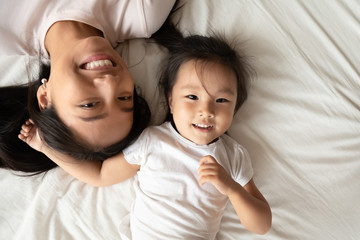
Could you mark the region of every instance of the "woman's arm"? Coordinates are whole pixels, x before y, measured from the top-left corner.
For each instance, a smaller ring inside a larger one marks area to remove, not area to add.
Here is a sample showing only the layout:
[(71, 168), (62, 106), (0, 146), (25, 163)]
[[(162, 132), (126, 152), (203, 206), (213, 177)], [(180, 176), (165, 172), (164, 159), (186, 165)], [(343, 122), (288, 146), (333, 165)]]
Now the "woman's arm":
[(81, 181), (94, 186), (99, 187), (108, 186), (117, 183), (121, 182), (135, 175), (141, 166), (137, 165), (129, 164), (125, 159), (122, 153), (116, 155), (101, 162), (99, 161), (83, 161), (75, 159), (67, 155), (58, 152), (44, 145), (45, 146), (42, 151), (46, 156), (52, 160), (59, 166), (71, 175)]
[(129, 164), (125, 159), (122, 153), (112, 157), (102, 162), (98, 161), (83, 161), (72, 158), (72, 157), (54, 150), (43, 143), (38, 133), (37, 128), (30, 119), (22, 127), (19, 138), (25, 142), (34, 149), (43, 153), (49, 158), (71, 175), (81, 181), (91, 185), (99, 187), (104, 186), (108, 186), (125, 180), (135, 175), (141, 166), (137, 165)]
[(224, 168), (211, 156), (205, 156), (200, 161), (200, 166), (198, 172), (200, 184), (202, 186), (205, 182), (209, 182), (212, 184), (223, 194), (228, 196), (242, 224), (249, 230), (258, 234), (265, 234), (270, 229), (272, 221), (272, 215), (270, 207), (266, 200), (257, 188), (252, 178), (244, 187), (243, 187), (231, 178)]

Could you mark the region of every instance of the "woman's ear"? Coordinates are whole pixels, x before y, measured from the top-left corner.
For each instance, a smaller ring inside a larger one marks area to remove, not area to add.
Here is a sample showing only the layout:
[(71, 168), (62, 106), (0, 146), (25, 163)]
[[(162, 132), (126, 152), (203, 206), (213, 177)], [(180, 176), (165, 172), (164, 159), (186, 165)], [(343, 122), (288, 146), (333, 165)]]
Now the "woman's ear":
[(45, 89), (42, 84), (41, 86), (39, 86), (37, 93), (37, 97), (40, 110), (41, 111), (42, 111), (47, 108), (48, 104), (48, 99), (46, 87)]

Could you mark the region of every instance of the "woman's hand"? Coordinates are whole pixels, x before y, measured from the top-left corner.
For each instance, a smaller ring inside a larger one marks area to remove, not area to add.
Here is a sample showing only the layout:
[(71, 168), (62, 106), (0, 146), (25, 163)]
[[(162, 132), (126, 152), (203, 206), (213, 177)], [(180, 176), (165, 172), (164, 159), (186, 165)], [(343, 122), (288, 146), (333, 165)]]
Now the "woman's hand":
[(18, 134), (19, 139), (20, 139), (25, 142), (31, 147), (36, 150), (42, 152), (43, 144), (43, 143), (39, 135), (38, 129), (37, 128), (34, 123), (31, 119), (29, 119), (23, 124), (19, 135)]
[(198, 174), (200, 185), (202, 185), (207, 182), (211, 183), (212, 184), (216, 187), (218, 191), (225, 195), (231, 194), (230, 193), (233, 187), (236, 183), (226, 171), (213, 157), (208, 155), (201, 158), (200, 162), (200, 166), (198, 170)]

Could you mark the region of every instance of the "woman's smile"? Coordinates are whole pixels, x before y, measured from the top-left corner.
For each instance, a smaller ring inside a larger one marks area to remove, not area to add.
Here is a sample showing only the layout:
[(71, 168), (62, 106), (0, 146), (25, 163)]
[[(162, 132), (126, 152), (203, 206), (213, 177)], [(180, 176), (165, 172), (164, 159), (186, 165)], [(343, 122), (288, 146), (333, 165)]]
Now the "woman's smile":
[(116, 67), (116, 65), (110, 56), (106, 54), (97, 54), (88, 58), (82, 63), (80, 67), (83, 69), (88, 70), (102, 70), (111, 68)]

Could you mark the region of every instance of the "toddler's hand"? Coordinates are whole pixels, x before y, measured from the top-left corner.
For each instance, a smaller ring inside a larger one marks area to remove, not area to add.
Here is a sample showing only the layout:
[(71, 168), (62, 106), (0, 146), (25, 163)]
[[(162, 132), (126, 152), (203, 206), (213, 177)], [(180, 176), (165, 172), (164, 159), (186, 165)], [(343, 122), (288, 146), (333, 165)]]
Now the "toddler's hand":
[(208, 182), (212, 184), (216, 187), (218, 191), (225, 195), (228, 195), (231, 190), (231, 186), (235, 183), (236, 183), (229, 175), (226, 171), (213, 157), (208, 155), (201, 158), (200, 162), (200, 166), (198, 170), (199, 183), (202, 185), (207, 182)]
[(41, 152), (43, 145), (43, 143), (39, 135), (38, 130), (34, 123), (31, 119), (29, 119), (23, 124), (19, 135), (18, 134), (19, 139), (20, 139), (25, 142), (31, 147), (36, 150)]

